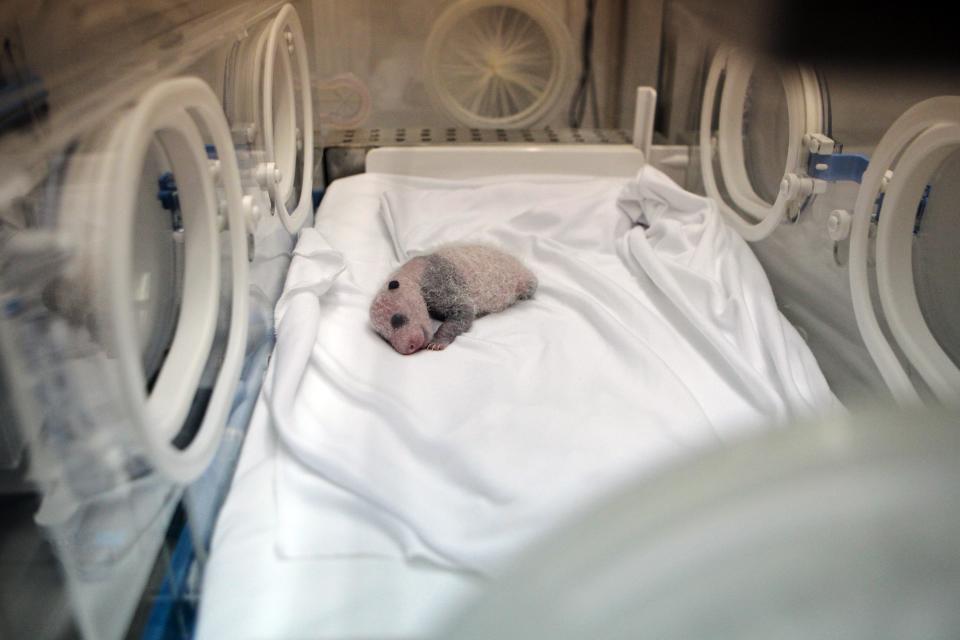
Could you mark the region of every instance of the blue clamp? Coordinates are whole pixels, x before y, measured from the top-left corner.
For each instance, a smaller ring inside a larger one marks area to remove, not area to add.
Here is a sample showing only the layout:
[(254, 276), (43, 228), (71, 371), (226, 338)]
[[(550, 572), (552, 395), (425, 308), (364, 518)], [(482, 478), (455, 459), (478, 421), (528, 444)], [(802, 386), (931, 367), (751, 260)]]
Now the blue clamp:
[(915, 222), (913, 230), (913, 235), (917, 235), (920, 231), (922, 220), (926, 210), (932, 187), (932, 185), (927, 184), (925, 188), (917, 209), (915, 217)]
[[(917, 207), (913, 230), (914, 237), (919, 234), (924, 216), (932, 189), (932, 185), (928, 184), (925, 187), (922, 195)], [(871, 223), (878, 223), (884, 200), (884, 194), (880, 193), (875, 200), (874, 205), (874, 210), (871, 216)]]
[(215, 145), (211, 144), (205, 144), (205, 151), (207, 156), (209, 160), (214, 160), (218, 159), (218, 153)]
[(830, 182), (849, 181), (857, 183), (861, 183), (864, 174), (869, 164), (869, 158), (863, 154), (846, 153), (824, 154), (810, 153), (808, 162), (807, 173), (812, 178), (824, 180)]
[(0, 76), (0, 134), (26, 126), (47, 115), (49, 111), (49, 93), (41, 78), (28, 70), (18, 69), (15, 61), (13, 65), (13, 79), (9, 80), (5, 77), (6, 66)]
[(24, 308), (24, 304), (21, 298), (17, 297), (4, 301), (3, 309), (5, 317), (12, 318), (20, 314)]
[(178, 197), (177, 186), (172, 172), (165, 172), (158, 178), (158, 198), (163, 208), (169, 211), (174, 212), (178, 211), (180, 206)]

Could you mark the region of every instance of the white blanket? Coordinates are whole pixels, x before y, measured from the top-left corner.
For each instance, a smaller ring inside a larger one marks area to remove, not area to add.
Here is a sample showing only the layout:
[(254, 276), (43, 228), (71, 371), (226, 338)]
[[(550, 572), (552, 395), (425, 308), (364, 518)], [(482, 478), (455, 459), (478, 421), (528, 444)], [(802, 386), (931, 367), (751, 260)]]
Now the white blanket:
[[(278, 463), (279, 549), (286, 556), (398, 554), (488, 574), (586, 502), (629, 476), (645, 473), (673, 459), (743, 432), (838, 407), (805, 343), (778, 311), (762, 269), (744, 242), (722, 222), (712, 201), (686, 193), (658, 171), (646, 167), (634, 181), (576, 180), (394, 189), (383, 197), (381, 212), (397, 256), (347, 255), (347, 270), (337, 279), (339, 239), (305, 231), (295, 262), (312, 263), (292, 271), (279, 308), (275, 374), (265, 388), (275, 424), (289, 454)], [(399, 356), (367, 326), (367, 307), (376, 289), (399, 262), (446, 242), (470, 240), (496, 244), (520, 257), (540, 278), (536, 298), (480, 320), (445, 351)]]

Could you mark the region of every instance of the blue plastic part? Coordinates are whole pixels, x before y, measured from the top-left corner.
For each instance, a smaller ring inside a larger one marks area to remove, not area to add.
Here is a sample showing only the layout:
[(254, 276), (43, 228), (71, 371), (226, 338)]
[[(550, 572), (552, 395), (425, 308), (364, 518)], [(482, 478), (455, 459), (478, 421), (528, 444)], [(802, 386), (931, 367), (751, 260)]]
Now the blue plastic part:
[(172, 172), (164, 172), (158, 179), (158, 183), (161, 189), (176, 190), (176, 183)]
[[(919, 233), (925, 212), (932, 189), (932, 184), (925, 187), (917, 208), (913, 230), (913, 236)], [(871, 223), (876, 224), (879, 220), (884, 200), (884, 194), (880, 193), (875, 201), (874, 211), (871, 216)]]
[(187, 580), (191, 564), (194, 558), (194, 552), (189, 526), (185, 523), (179, 534), (168, 568), (159, 592), (156, 596), (142, 635), (142, 640), (186, 640), (193, 637), (196, 618), (195, 606), (187, 599)]
[(17, 297), (6, 301), (3, 308), (5, 317), (13, 318), (22, 312), (24, 306), (21, 298)]
[(874, 210), (871, 216), (871, 223), (875, 224), (879, 221), (880, 214), (884, 200), (884, 194), (880, 192), (874, 202)]
[(313, 189), (312, 194), (313, 206), (314, 212), (318, 208), (321, 201), (324, 195), (325, 191), (322, 187), (318, 187)]
[(913, 235), (917, 235), (920, 230), (922, 221), (928, 202), (932, 187), (929, 183), (925, 188), (917, 209), (913, 231)]
[(218, 154), (215, 145), (210, 144), (206, 144), (205, 149), (207, 157), (212, 160), (218, 159)]
[[(809, 157), (807, 172), (810, 177), (831, 182), (848, 181), (860, 183), (869, 163), (869, 159), (866, 155), (852, 153), (818, 154), (811, 153)], [(826, 169), (817, 169), (818, 165), (826, 165)]]
[(10, 80), (0, 78), (0, 133), (4, 133), (30, 124), (36, 120), (45, 116), (49, 111), (49, 93), (40, 77), (28, 71), (14, 69), (14, 77)]
[(172, 172), (166, 172), (158, 178), (158, 198), (163, 208), (172, 212), (179, 210), (179, 202), (176, 183)]

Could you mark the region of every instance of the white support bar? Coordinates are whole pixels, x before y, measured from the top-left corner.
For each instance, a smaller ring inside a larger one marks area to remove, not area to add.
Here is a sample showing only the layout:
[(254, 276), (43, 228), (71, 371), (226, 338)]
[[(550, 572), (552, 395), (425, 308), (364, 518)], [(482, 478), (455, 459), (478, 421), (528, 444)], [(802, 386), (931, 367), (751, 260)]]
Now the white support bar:
[(605, 144), (599, 145), (577, 144), (526, 145), (516, 144), (491, 144), (487, 145), (467, 145), (404, 147), (384, 147), (371, 150), (366, 157), (366, 171), (372, 173), (384, 173), (453, 179), (531, 174), (587, 175), (632, 178), (649, 158), (628, 144)]
[(653, 134), (653, 128), (657, 94), (655, 89), (651, 87), (638, 87), (637, 93), (634, 126), (633, 131), (633, 144), (643, 152), (645, 159), (649, 157)]

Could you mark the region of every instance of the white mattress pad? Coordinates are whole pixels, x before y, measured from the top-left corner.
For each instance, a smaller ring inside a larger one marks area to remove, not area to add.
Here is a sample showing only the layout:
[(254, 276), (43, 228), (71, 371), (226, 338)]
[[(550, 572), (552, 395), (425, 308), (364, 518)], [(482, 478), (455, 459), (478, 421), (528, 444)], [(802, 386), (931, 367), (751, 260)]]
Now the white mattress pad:
[[(451, 603), (460, 601), (477, 588), (476, 574), (492, 573), (558, 523), (622, 481), (738, 435), (839, 407), (802, 339), (777, 310), (765, 276), (746, 244), (722, 223), (712, 202), (684, 192), (658, 171), (646, 167), (635, 180), (542, 177), (459, 182), (365, 175), (336, 182), (326, 195), (314, 229), (302, 232), (277, 314), (277, 346), (237, 476), (218, 525), (206, 581), (199, 636), (220, 637), (229, 630), (276, 637), (307, 623), (321, 635), (391, 637), (424, 634)], [(444, 351), (400, 356), (372, 332), (366, 319), (370, 299), (396, 265), (443, 242), (493, 243), (522, 259), (541, 279), (535, 299), (482, 319)], [(277, 607), (269, 613), (255, 613), (259, 597)]]
[[(723, 223), (711, 201), (685, 192), (656, 170), (647, 167), (634, 180), (554, 179), (499, 181), (492, 184), (430, 182), (386, 189), (375, 221), (351, 220), (353, 225), (386, 229), (392, 251), (355, 252), (320, 218), (316, 231), (302, 236), (284, 296), (278, 306), (277, 374), (265, 386), (274, 423), (288, 453), (278, 465), (280, 551), (287, 556), (368, 555), (422, 558), (438, 565), (489, 574), (561, 520), (624, 480), (733, 436), (835, 406), (834, 399), (805, 343), (779, 312), (762, 269), (745, 243)], [(514, 253), (536, 273), (541, 283), (534, 299), (482, 319), (444, 351), (400, 356), (372, 331), (367, 318), (370, 301), (397, 264), (447, 243), (484, 242)], [(336, 265), (341, 255), (349, 264), (342, 274)]]

